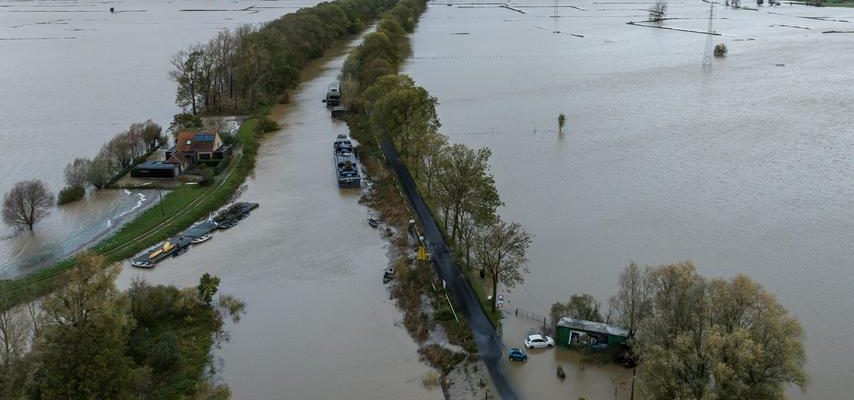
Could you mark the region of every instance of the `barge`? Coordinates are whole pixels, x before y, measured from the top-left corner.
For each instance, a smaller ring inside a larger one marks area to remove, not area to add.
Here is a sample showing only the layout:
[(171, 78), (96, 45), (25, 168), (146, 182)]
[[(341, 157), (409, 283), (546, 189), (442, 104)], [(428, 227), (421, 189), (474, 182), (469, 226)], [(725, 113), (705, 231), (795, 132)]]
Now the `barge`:
[(361, 187), (361, 178), (358, 167), (357, 160), (355, 156), (354, 149), (352, 142), (346, 135), (340, 134), (336, 139), (334, 143), (334, 158), (336, 170), (336, 176), (339, 188), (357, 188)]
[(326, 95), (325, 100), (327, 107), (335, 107), (341, 105), (341, 93), (340, 86), (339, 82), (335, 81), (328, 85), (327, 91)]
[(131, 260), (131, 266), (142, 268), (153, 268), (157, 263), (170, 256), (176, 257), (189, 250), (191, 244), (200, 244), (210, 239), (212, 232), (218, 229), (224, 229), (236, 225), (238, 221), (246, 218), (251, 211), (258, 207), (258, 203), (238, 202), (219, 212), (215, 217), (202, 221), (176, 236), (171, 237), (146, 251), (141, 255)]

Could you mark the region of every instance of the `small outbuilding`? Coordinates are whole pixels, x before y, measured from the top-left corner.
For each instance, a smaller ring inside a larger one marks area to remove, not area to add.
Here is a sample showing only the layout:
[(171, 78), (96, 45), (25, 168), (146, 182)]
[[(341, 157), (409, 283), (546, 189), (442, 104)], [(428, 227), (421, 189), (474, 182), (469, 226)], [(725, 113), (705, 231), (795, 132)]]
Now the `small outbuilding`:
[(162, 161), (147, 161), (133, 167), (131, 171), (131, 177), (138, 178), (174, 178), (180, 175), (180, 166)]
[(598, 348), (605, 348), (627, 342), (628, 331), (623, 328), (599, 322), (595, 322), (575, 319), (567, 317), (562, 317), (556, 326), (556, 339), (557, 343), (566, 347), (581, 346), (588, 346)]

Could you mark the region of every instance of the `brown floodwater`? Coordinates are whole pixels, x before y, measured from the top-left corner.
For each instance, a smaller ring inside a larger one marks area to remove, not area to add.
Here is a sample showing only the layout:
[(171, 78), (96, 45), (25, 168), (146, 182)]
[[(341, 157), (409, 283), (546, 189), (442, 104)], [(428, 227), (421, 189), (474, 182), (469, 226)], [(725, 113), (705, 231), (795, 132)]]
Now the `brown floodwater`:
[(378, 231), (367, 224), (368, 209), (359, 203), (359, 190), (337, 188), (331, 147), (336, 135), (349, 132), (345, 123), (331, 119), (328, 110), (322, 102), (328, 83), (336, 79), (344, 59), (344, 48), (306, 74), (311, 78), (291, 95), (291, 105), (274, 108), (273, 116), (283, 128), (264, 137), (254, 174), (239, 199), (260, 203), (260, 207), (234, 228), (214, 234), (211, 240), (196, 247), (181, 257), (164, 261), (151, 270), (139, 270), (127, 265), (119, 280), (122, 286), (138, 275), (152, 282), (192, 287), (205, 271), (222, 278), (220, 289), (247, 302), (247, 312), (238, 325), (228, 325), (230, 340), (214, 353), (218, 376), (230, 386), (236, 399), (442, 399), (440, 389), (426, 390), (420, 381), (430, 369), (418, 359), (417, 346), (402, 327), (402, 318), (381, 279), (388, 261), (386, 245)]
[[(631, 261), (653, 265), (692, 259), (706, 276), (727, 278), (743, 272), (763, 285), (800, 320), (806, 331), (807, 368), (812, 381), (805, 394), (794, 388), (786, 392), (791, 399), (847, 399), (854, 388), (854, 349), (850, 337), (854, 330), (854, 277), (849, 270), (854, 257), (854, 214), (850, 211), (854, 190), (852, 75), (854, 35), (821, 32), (854, 29), (854, 9), (792, 6), (762, 7), (757, 11), (716, 8), (714, 43), (724, 42), (730, 49), (727, 58), (715, 60), (711, 74), (701, 71), (706, 35), (626, 25), (647, 18), (648, 1), (592, 2), (562, 2), (555, 19), (554, 2), (512, 1), (522, 13), (488, 3), (452, 2), (432, 5), (419, 23), (405, 71), (438, 98), (442, 129), (454, 142), (493, 149), (492, 167), (505, 206), (499, 211), (504, 218), (520, 222), (536, 237), (529, 253), (531, 273), (523, 286), (509, 293), (511, 313), (515, 307), (545, 315), (550, 304), (576, 293), (591, 293), (604, 304), (615, 290), (618, 273)], [(576, 356), (563, 350), (535, 352), (528, 363), (507, 368), (520, 394), (528, 398), (615, 398), (628, 398), (629, 370), (588, 366), (582, 374), (570, 373), (562, 384), (555, 376), (555, 365), (577, 366)], [(667, 27), (703, 31), (708, 28), (708, 3), (693, 1), (669, 2)], [(509, 316), (504, 323), (504, 344), (516, 347), (536, 322)], [(568, 122), (563, 136), (557, 133), (557, 115), (565, 112)]]
[[(213, 2), (202, 0), (131, 0), (116, 2), (88, 0), (23, 0), (0, 3), (0, 156), (0, 193), (6, 193), (17, 180), (39, 178), (56, 193), (63, 187), (63, 168), (76, 157), (93, 157), (103, 143), (133, 123), (151, 119), (165, 127), (179, 110), (174, 104), (175, 84), (168, 77), (170, 55), (196, 42), (206, 41), (222, 29), (247, 24), (257, 25), (316, 2), (311, 0), (245, 1)], [(0, 223), (0, 280), (34, 271), (98, 239), (149, 205), (158, 192), (136, 191), (104, 191), (81, 202), (58, 209), (36, 227), (35, 233), (17, 233)]]

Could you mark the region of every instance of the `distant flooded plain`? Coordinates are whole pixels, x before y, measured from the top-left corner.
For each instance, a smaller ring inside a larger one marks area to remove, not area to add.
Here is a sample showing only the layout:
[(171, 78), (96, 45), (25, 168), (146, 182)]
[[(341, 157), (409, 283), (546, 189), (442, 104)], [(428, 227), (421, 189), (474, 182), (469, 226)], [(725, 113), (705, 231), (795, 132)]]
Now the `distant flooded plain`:
[[(742, 272), (765, 286), (802, 322), (807, 334), (806, 351), (811, 382), (805, 394), (795, 388), (786, 393), (793, 399), (843, 399), (854, 390), (854, 348), (849, 337), (854, 330), (853, 261), (854, 135), (852, 34), (822, 33), (835, 30), (854, 30), (854, 9), (793, 6), (759, 7), (758, 11), (715, 8), (713, 44), (724, 43), (730, 48), (727, 58), (715, 59), (711, 73), (701, 71), (707, 35), (627, 25), (629, 21), (646, 21), (651, 1), (561, 1), (555, 18), (554, 3), (523, 0), (504, 8), (492, 2), (435, 2), (419, 23), (405, 71), (438, 98), (442, 130), (454, 142), (493, 149), (492, 168), (505, 206), (499, 211), (505, 219), (521, 222), (535, 237), (529, 253), (531, 272), (523, 287), (510, 292), (503, 341), (515, 347), (538, 322), (514, 317), (515, 307), (546, 316), (548, 306), (575, 293), (590, 293), (604, 304), (615, 291), (618, 273), (632, 260), (649, 266), (691, 259), (705, 276), (728, 278)], [(527, 398), (629, 399), (631, 372), (618, 368), (579, 367), (577, 356), (562, 350), (533, 353), (528, 364), (507, 367), (520, 393)], [(692, 1), (669, 1), (666, 27), (705, 32), (708, 27), (709, 3)], [(557, 133), (557, 114), (565, 112), (568, 122), (563, 136)], [(554, 376), (556, 364), (569, 369), (563, 384)]]
[[(43, 180), (55, 194), (63, 187), (63, 168), (76, 157), (93, 157), (103, 143), (133, 123), (151, 119), (166, 128), (179, 109), (174, 104), (175, 86), (168, 76), (170, 55), (196, 42), (209, 40), (221, 29), (269, 21), (301, 7), (317, 4), (312, 0), (246, 1), (213, 2), (200, 0), (133, 0), (110, 2), (80, 0), (52, 1), (24, 0), (0, 2), (0, 142), (3, 146), (0, 161), (0, 193), (6, 193), (16, 181), (35, 178)], [(36, 270), (96, 240), (146, 207), (158, 195), (156, 191), (102, 191), (81, 202), (55, 209), (51, 216), (37, 225), (35, 233), (17, 233), (0, 223), (0, 279), (9, 278)]]

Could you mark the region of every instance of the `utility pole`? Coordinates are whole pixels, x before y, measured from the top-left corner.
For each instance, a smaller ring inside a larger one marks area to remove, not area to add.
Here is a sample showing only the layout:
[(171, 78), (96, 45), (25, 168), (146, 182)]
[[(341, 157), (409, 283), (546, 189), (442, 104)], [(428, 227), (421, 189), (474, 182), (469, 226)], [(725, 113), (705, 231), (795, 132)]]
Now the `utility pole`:
[(555, 0), (554, 7), (554, 11), (553, 18), (558, 18), (559, 16), (559, 0)]
[(159, 200), (161, 211), (161, 215), (165, 216), (164, 206), (163, 201), (161, 189), (158, 185), (158, 188)]
[(704, 72), (711, 72), (712, 68), (713, 52), (713, 39), (714, 29), (713, 25), (714, 17), (714, 2), (710, 2), (709, 21), (707, 33), (707, 39), (706, 41), (702, 68)]

